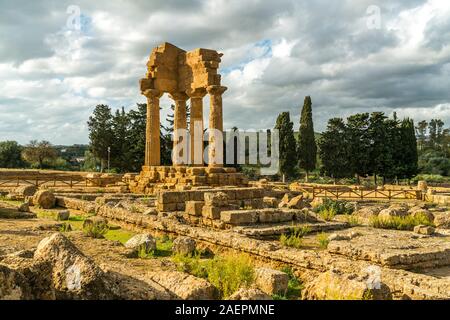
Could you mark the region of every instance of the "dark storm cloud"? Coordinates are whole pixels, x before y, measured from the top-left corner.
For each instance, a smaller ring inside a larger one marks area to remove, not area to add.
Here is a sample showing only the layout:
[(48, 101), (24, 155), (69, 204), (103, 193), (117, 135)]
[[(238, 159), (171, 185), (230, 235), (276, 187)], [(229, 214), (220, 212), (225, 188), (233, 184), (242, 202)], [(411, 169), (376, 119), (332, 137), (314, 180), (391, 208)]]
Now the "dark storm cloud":
[[(0, 139), (16, 139), (23, 143), (33, 138), (48, 139), (55, 143), (87, 142), (86, 120), (96, 104), (107, 103), (115, 108), (124, 106), (128, 108), (145, 101), (139, 94), (137, 80), (145, 74), (145, 62), (152, 48), (165, 40), (188, 50), (199, 47), (213, 48), (225, 53), (221, 66), (223, 84), (230, 87), (224, 96), (224, 126), (256, 129), (273, 127), (277, 115), (282, 111), (290, 111), (297, 128), (300, 109), (305, 95), (312, 95), (316, 130), (323, 130), (329, 118), (339, 116), (345, 117), (355, 112), (396, 111), (401, 116), (413, 116), (418, 120), (439, 116), (449, 124), (450, 120), (450, 4), (445, 1), (430, 0), (396, 1), (296, 1), (292, 0), (270, 1), (226, 1), (222, 0), (198, 1), (153, 0), (149, 1), (58, 1), (54, 0), (28, 1), (0, 0)], [(66, 28), (68, 5), (77, 5), (81, 9), (83, 25), (81, 32), (74, 32)], [(373, 5), (380, 9), (380, 28), (367, 28), (368, 8)], [(165, 95), (162, 101), (164, 115), (170, 103)]]

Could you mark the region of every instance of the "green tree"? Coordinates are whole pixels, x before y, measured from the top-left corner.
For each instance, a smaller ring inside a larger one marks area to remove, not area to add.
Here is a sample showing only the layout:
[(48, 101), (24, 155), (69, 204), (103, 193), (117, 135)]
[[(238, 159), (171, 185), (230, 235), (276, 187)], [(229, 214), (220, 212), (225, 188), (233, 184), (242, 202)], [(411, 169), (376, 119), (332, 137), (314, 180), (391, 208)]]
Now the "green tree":
[(351, 169), (353, 173), (357, 178), (360, 183), (360, 177), (365, 177), (371, 173), (371, 163), (370, 148), (371, 140), (369, 134), (369, 114), (367, 113), (353, 115), (347, 118), (347, 123), (346, 127), (348, 147), (351, 155), (349, 163)]
[(399, 154), (400, 160), (398, 166), (398, 170), (397, 177), (400, 179), (410, 179), (415, 176), (418, 172), (418, 160), (417, 141), (415, 133), (414, 124), (412, 119), (407, 118), (402, 121), (400, 125), (399, 143), (397, 144), (399, 148), (396, 154)]
[(306, 170), (306, 181), (308, 181), (308, 173), (316, 168), (317, 148), (315, 139), (313, 123), (312, 114), (312, 104), (310, 96), (306, 96), (304, 100), (304, 104), (301, 113), (299, 133), (297, 148), (297, 152), (299, 161), (299, 168)]
[(38, 167), (39, 169), (43, 168), (45, 163), (49, 163), (57, 159), (57, 152), (53, 147), (50, 142), (44, 140), (40, 142), (36, 140), (32, 140), (22, 151), (22, 157), (34, 167)]
[(424, 120), (419, 122), (416, 128), (417, 132), (418, 141), (419, 149), (421, 150), (425, 147), (426, 139), (426, 135), (428, 123)]
[(16, 141), (4, 141), (0, 143), (0, 168), (21, 168), (25, 166), (25, 164), (21, 156), (23, 149)]
[(327, 130), (322, 135), (318, 143), (319, 149), (319, 154), (322, 163), (321, 172), (327, 176), (334, 178), (336, 183), (338, 179), (349, 177), (351, 177), (352, 173), (350, 165), (349, 152), (347, 137), (347, 129), (344, 121), (340, 118), (333, 118), (328, 121)]
[[(101, 165), (101, 171), (103, 171), (108, 158), (108, 149), (114, 144), (113, 118), (110, 107), (106, 105), (97, 105), (94, 110), (93, 115), (89, 117), (88, 125), (90, 144), (90, 149), (94, 156), (100, 159)], [(115, 156), (113, 153), (111, 156)]]
[(128, 137), (130, 141), (130, 167), (132, 172), (136, 172), (140, 171), (145, 159), (146, 128), (146, 115), (147, 105), (144, 103), (137, 103), (137, 109), (131, 109), (128, 113), (130, 124)]
[(131, 123), (130, 119), (128, 115), (122, 106), (121, 110), (117, 110), (112, 120), (112, 128), (113, 132), (114, 142), (111, 147), (111, 166), (117, 169), (118, 172), (126, 172), (132, 170), (132, 166), (131, 159), (132, 155), (131, 151), (132, 147), (132, 143), (130, 137), (130, 131)]
[(296, 141), (294, 135), (293, 128), (293, 124), (290, 120), (290, 116), (289, 112), (282, 112), (278, 117), (276, 123), (275, 129), (279, 129), (279, 155), (280, 173), (283, 177), (283, 181), (287, 177), (289, 178), (295, 176), (296, 158)]

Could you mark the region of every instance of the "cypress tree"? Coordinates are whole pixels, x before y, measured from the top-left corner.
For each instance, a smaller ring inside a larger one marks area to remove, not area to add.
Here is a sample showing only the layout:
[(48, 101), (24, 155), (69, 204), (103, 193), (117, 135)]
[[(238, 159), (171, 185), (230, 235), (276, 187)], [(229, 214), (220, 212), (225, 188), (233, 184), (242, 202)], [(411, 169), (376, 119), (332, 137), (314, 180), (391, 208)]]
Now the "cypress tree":
[(106, 161), (108, 157), (108, 147), (111, 147), (113, 143), (113, 135), (112, 120), (113, 118), (110, 107), (106, 105), (97, 105), (94, 110), (93, 115), (89, 117), (88, 124), (90, 144), (90, 148), (92, 153), (101, 160), (101, 172), (105, 166)]
[(292, 177), (295, 175), (296, 159), (296, 143), (293, 130), (293, 124), (290, 120), (290, 116), (289, 112), (282, 112), (278, 117), (276, 123), (275, 129), (279, 129), (279, 162), (280, 166), (279, 171), (282, 176), (283, 174), (283, 181), (285, 177)]
[(304, 104), (301, 113), (299, 133), (297, 148), (298, 160), (300, 168), (306, 170), (306, 181), (308, 181), (308, 173), (316, 168), (317, 149), (314, 132), (312, 116), (312, 104), (310, 96), (306, 96), (304, 100)]

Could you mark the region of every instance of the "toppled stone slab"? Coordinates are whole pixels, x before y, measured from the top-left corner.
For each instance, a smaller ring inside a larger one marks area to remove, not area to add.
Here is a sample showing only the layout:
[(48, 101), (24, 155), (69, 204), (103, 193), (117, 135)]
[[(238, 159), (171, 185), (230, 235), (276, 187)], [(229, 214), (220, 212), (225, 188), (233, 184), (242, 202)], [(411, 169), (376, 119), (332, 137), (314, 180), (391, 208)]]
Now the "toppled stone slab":
[(173, 242), (173, 244), (172, 249), (174, 253), (185, 255), (189, 255), (194, 253), (196, 248), (196, 243), (194, 239), (187, 237), (181, 236), (176, 238)]
[(269, 295), (278, 294), (282, 295), (285, 294), (288, 288), (289, 277), (286, 273), (276, 270), (268, 268), (255, 268), (255, 281), (258, 288)]
[(0, 265), (0, 300), (28, 300), (32, 298), (31, 292), (31, 288), (30, 288), (26, 278), (20, 273), (6, 266)]
[(364, 260), (371, 261), (378, 264), (395, 268), (408, 269), (443, 266), (450, 265), (450, 243), (448, 237), (434, 237), (420, 236), (412, 232), (391, 230), (375, 229), (361, 229), (362, 235), (356, 238), (345, 241), (333, 241), (328, 244), (328, 251), (332, 253), (344, 255), (352, 259)]
[(39, 206), (44, 209), (50, 209), (54, 207), (56, 203), (56, 199), (54, 195), (51, 191), (47, 190), (39, 190), (34, 194), (33, 199), (33, 204)]
[(368, 274), (364, 275), (348, 274), (341, 274), (333, 271), (329, 271), (322, 274), (308, 282), (302, 292), (302, 298), (309, 300), (391, 300), (392, 296), (388, 287), (383, 283), (372, 284)]
[(67, 209), (79, 210), (82, 211), (86, 213), (95, 213), (95, 207), (96, 209), (95, 202), (80, 199), (67, 197), (56, 197), (56, 205)]
[(234, 210), (232, 211), (222, 211), (220, 214), (220, 220), (227, 224), (236, 225), (242, 225), (256, 223), (258, 220), (258, 213), (253, 210)]
[(233, 228), (232, 231), (241, 234), (254, 238), (260, 238), (280, 236), (282, 234), (287, 234), (291, 232), (295, 228), (306, 226), (313, 232), (318, 232), (325, 231), (342, 229), (347, 227), (347, 224), (343, 222), (337, 222), (333, 221), (333, 222), (302, 223), (298, 223), (292, 224), (293, 223), (277, 224), (262, 225), (244, 226), (238, 226)]

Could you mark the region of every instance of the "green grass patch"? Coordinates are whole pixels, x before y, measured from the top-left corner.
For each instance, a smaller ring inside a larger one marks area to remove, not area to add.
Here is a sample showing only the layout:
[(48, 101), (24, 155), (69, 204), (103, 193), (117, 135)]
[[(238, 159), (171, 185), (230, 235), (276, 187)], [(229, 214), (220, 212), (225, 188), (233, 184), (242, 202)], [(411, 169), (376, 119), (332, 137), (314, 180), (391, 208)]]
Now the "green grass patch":
[(291, 230), (289, 234), (282, 234), (280, 237), (280, 241), (283, 246), (291, 247), (296, 248), (300, 248), (302, 245), (302, 238), (311, 231), (310, 227), (306, 226), (301, 226), (303, 227), (296, 227)]
[(333, 208), (322, 208), (318, 213), (318, 214), (323, 220), (328, 221), (332, 221), (337, 214), (337, 211)]
[(112, 229), (110, 227), (104, 235), (104, 238), (111, 241), (118, 241), (122, 243), (122, 244), (126, 243), (129, 239), (135, 235), (134, 233), (120, 228), (118, 229)]
[(360, 222), (358, 217), (351, 214), (347, 214), (346, 216), (345, 214), (345, 221), (351, 226), (349, 227), (354, 227), (362, 225), (361, 224), (361, 222)]
[(249, 287), (255, 282), (255, 274), (252, 261), (248, 255), (242, 254), (226, 254), (218, 256), (217, 255), (211, 259), (202, 259), (199, 253), (192, 256), (178, 255), (173, 256), (173, 261), (177, 264), (178, 270), (189, 273), (195, 276), (207, 279), (212, 284), (218, 289), (218, 298), (223, 299), (228, 297), (241, 287)]
[(323, 232), (321, 233), (316, 235), (317, 240), (320, 248), (325, 249), (327, 248), (329, 243), (328, 236), (328, 235)]
[(428, 219), (425, 215), (418, 215), (414, 216), (407, 215), (409, 216), (401, 217), (395, 216), (387, 218), (373, 217), (370, 220), (369, 225), (375, 228), (387, 229), (404, 230), (413, 230), (415, 226), (419, 225), (434, 226), (433, 222)]

